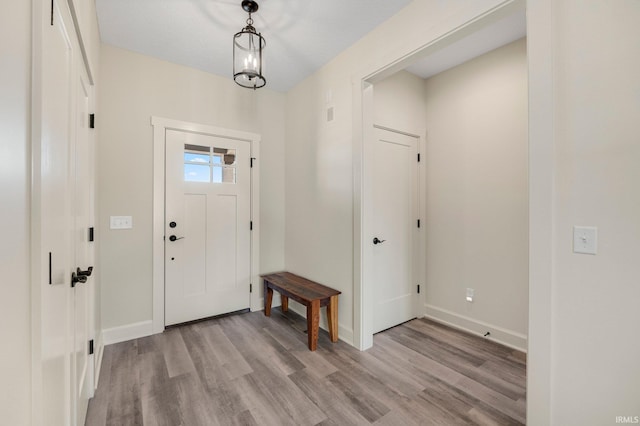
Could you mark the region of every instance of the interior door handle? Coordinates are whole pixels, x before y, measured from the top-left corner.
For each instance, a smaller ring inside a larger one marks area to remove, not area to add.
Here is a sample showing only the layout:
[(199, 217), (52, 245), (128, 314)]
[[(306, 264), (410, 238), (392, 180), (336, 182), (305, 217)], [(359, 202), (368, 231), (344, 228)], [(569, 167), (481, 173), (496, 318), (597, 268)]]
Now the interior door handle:
[(171, 235), (169, 238), (169, 240), (173, 242), (174, 241), (175, 241), (185, 238), (183, 237), (176, 237), (175, 235)]
[(85, 271), (83, 271), (78, 267), (76, 271), (77, 276), (81, 276), (88, 277), (92, 275), (93, 267), (94, 266), (89, 266), (87, 270)]
[(387, 240), (381, 240), (377, 237), (374, 237), (373, 242), (374, 245), (380, 244), (386, 241)]

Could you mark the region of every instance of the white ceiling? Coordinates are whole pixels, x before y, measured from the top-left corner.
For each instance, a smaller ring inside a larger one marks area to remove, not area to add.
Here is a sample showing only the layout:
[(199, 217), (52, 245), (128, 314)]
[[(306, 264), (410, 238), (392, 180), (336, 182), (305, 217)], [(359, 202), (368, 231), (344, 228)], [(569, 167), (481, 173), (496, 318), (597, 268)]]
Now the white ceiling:
[[(101, 36), (104, 43), (223, 76), (232, 77), (232, 36), (246, 25), (247, 13), (241, 9), (241, 0), (97, 0), (96, 4)], [(287, 91), (408, 4), (412, 0), (258, 0), (259, 10), (253, 15), (254, 27), (266, 38), (265, 59), (265, 75), (268, 87), (278, 91)]]
[(526, 36), (526, 15), (525, 10), (520, 10), (514, 14), (506, 17), (478, 31), (467, 37), (460, 40), (406, 68), (410, 72), (423, 78), (427, 78), (437, 74), (497, 48)]
[[(246, 25), (247, 15), (240, 6), (241, 0), (96, 0), (101, 37), (104, 43), (215, 74), (232, 78), (232, 36)], [(318, 1), (288, 0), (258, 0), (260, 8), (253, 16), (255, 28), (266, 38), (265, 61), (265, 75), (268, 87), (276, 91), (286, 92), (408, 4), (412, 0), (322, 0)], [(409, 67), (408, 71), (426, 78), (525, 35), (525, 20), (523, 11), (431, 55), (419, 63)]]

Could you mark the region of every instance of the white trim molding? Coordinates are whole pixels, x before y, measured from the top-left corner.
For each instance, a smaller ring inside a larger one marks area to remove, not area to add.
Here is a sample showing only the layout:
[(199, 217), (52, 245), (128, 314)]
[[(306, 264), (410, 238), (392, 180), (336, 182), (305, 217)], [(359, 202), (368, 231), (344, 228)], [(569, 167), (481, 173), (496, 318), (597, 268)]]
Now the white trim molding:
[[(197, 133), (250, 142), (250, 156), (255, 160), (259, 159), (259, 143), (262, 138), (259, 134), (164, 118), (152, 116), (150, 121), (153, 128), (153, 232), (153, 303), (152, 334), (163, 333), (165, 326), (165, 281), (164, 266), (165, 250), (164, 246), (165, 208), (165, 138), (166, 130), (174, 130)], [(251, 234), (251, 282), (256, 290), (259, 286), (260, 281), (259, 272), (259, 237), (260, 233), (259, 206), (259, 178), (260, 174), (259, 161), (253, 161), (251, 172), (251, 219), (253, 226)], [(250, 310), (257, 310), (261, 308), (260, 301), (263, 296), (254, 290), (250, 296)], [(105, 344), (107, 339), (105, 335)]]
[(527, 353), (527, 336), (523, 334), (484, 322), (444, 309), (427, 304), (424, 304), (424, 317), (454, 328), (476, 335), (484, 336), (487, 331), (490, 332), (490, 336), (486, 336), (487, 339), (503, 345)]
[(140, 322), (112, 328), (104, 329), (102, 333), (102, 339), (104, 346), (122, 342), (148, 336), (154, 334), (153, 324), (151, 320)]

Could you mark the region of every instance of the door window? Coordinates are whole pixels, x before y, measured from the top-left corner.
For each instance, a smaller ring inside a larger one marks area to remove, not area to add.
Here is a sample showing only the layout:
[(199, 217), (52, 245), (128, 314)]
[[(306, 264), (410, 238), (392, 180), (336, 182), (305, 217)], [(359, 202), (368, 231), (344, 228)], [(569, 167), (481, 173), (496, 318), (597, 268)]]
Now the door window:
[(184, 149), (184, 180), (188, 182), (222, 183), (236, 184), (236, 153), (235, 149), (231, 149), (196, 145), (190, 144), (185, 144)]

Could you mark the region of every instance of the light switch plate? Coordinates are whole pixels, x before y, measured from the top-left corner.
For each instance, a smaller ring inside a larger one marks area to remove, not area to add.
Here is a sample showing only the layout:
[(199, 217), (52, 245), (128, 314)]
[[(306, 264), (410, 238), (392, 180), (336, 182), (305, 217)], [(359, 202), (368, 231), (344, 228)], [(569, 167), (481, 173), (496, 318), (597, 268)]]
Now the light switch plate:
[(110, 229), (131, 229), (132, 227), (132, 216), (110, 216)]
[(573, 231), (573, 253), (590, 254), (594, 255), (597, 254), (597, 227), (581, 226), (574, 226)]
[(474, 289), (472, 288), (467, 288), (466, 291), (466, 301), (469, 302), (473, 302), (474, 294)]

